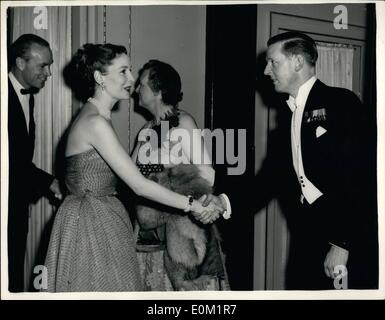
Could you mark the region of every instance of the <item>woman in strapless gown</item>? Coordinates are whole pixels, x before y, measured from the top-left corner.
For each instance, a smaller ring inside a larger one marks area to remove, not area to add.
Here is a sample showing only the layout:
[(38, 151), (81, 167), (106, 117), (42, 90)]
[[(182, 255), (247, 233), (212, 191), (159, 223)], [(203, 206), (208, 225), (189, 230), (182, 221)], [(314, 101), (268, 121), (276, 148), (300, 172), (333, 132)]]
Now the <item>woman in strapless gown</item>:
[(48, 291), (67, 291), (137, 291), (142, 289), (135, 250), (132, 244), (134, 240), (130, 219), (124, 207), (116, 197), (115, 187), (117, 180), (116, 176), (107, 164), (93, 148), (89, 150), (67, 158), (66, 176), (65, 180), (69, 193), (60, 207), (55, 218), (55, 225), (51, 236), (50, 245), (45, 265), (48, 269)]
[(138, 195), (191, 214), (204, 223), (216, 220), (221, 209), (214, 205), (206, 209), (197, 201), (169, 190), (143, 177), (120, 143), (112, 127), (110, 113), (117, 101), (130, 98), (130, 89), (133, 83), (127, 51), (124, 47), (110, 44), (99, 45), (87, 44), (77, 51), (70, 64), (79, 82), (77, 87), (88, 99), (71, 125), (66, 145), (66, 183), (68, 194), (59, 208), (54, 223), (45, 263), (47, 270), (48, 285), (47, 292), (124, 291), (139, 291), (143, 289), (136, 252), (132, 225), (127, 212), (120, 201), (116, 197), (115, 187), (118, 176)]
[[(182, 98), (180, 74), (170, 65), (158, 60), (150, 60), (140, 69), (135, 91), (138, 96), (138, 103), (153, 115), (153, 119), (144, 126), (138, 136), (138, 141), (132, 156), (143, 175), (179, 193), (192, 195), (197, 199), (213, 192), (215, 173), (211, 165), (211, 160), (199, 130), (192, 116), (178, 107)], [(203, 225), (186, 217), (182, 217), (172, 210), (138, 197), (136, 230), (138, 234), (137, 249), (141, 274), (146, 290), (155, 291), (194, 290), (230, 290), (218, 231), (215, 225)]]

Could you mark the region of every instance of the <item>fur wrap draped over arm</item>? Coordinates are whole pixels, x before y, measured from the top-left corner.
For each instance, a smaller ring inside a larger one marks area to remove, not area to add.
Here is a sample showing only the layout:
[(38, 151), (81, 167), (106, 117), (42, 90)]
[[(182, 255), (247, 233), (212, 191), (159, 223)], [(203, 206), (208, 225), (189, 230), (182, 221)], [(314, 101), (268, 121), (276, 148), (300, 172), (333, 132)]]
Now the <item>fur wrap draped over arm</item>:
[[(197, 221), (188, 213), (141, 198), (137, 208), (137, 218), (140, 228), (138, 240), (139, 244), (153, 244), (155, 234), (156, 241), (163, 243), (165, 266), (170, 279), (175, 289), (179, 290), (184, 282), (198, 278), (202, 275), (210, 275), (224, 279), (225, 273), (219, 242), (219, 233), (214, 225), (204, 225)], [(185, 195), (191, 195), (194, 199), (198, 199), (202, 196), (213, 192), (212, 183), (202, 177), (199, 168), (192, 164), (182, 164), (172, 167), (166, 168), (161, 172), (151, 173), (148, 178), (173, 191)]]

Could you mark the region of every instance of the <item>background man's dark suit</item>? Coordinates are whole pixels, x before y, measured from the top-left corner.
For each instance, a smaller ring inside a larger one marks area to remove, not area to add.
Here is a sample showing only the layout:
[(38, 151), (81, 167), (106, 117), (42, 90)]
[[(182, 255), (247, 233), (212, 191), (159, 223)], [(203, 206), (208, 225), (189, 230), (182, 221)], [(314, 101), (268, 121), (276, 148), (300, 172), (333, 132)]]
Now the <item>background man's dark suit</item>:
[(44, 194), (46, 194), (54, 178), (54, 177), (35, 166), (32, 161), (34, 149), (34, 141), (29, 136), (27, 129), (26, 122), (23, 110), (17, 95), (10, 81), (8, 81), (8, 124), (9, 146), (9, 197), (8, 220), (8, 249), (9, 273), (10, 285), (9, 290), (12, 292), (23, 291), (24, 283), (24, 259), (26, 247), (26, 242), (28, 230), (28, 207), (30, 203), (34, 202)]
[[(304, 170), (307, 177), (324, 195), (309, 206), (305, 201), (302, 205), (300, 201), (301, 189), (293, 165), (291, 145), (291, 119), (292, 113), (284, 100), (279, 110), (278, 129), (269, 136), (268, 154), (261, 169), (245, 190), (241, 196), (234, 196), (228, 192), (235, 215), (247, 210), (252, 214), (265, 206), (272, 198), (277, 197), (286, 217), (290, 233), (290, 249), (286, 280), (288, 288), (312, 289), (333, 287), (333, 280), (326, 277), (323, 264), (331, 243), (349, 250), (348, 271), (348, 287), (367, 288), (377, 287), (377, 219), (375, 191), (375, 173), (373, 169), (375, 154), (368, 154), (372, 151), (368, 146), (372, 142), (365, 140), (376, 138), (368, 135), (367, 113), (360, 101), (351, 91), (345, 89), (329, 87), (318, 80), (314, 83), (307, 99), (302, 120), (301, 131), (302, 155)], [(319, 126), (327, 131), (317, 138), (316, 132)], [(317, 118), (317, 114), (325, 114)]]

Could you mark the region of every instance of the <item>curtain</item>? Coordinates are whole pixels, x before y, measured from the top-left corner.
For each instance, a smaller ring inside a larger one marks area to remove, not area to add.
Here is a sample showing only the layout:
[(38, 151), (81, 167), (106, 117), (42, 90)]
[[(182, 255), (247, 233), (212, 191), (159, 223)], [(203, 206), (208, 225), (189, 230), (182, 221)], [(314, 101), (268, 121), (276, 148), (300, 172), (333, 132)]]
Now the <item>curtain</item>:
[(352, 46), (330, 43), (323, 43), (317, 42), (318, 55), (319, 55), (316, 66), (316, 77), (329, 86), (341, 87), (352, 90), (353, 78), (353, 65), (354, 49)]
[[(33, 7), (13, 7), (12, 12), (13, 19), (11, 41), (16, 40), (21, 34), (28, 33), (37, 34), (49, 42), (52, 50), (54, 62), (51, 67), (52, 77), (48, 79), (43, 89), (35, 97), (35, 111), (36, 133), (34, 163), (43, 170), (55, 174), (55, 160), (58, 144), (71, 119), (72, 113), (72, 99), (70, 90), (65, 86), (62, 71), (71, 56), (71, 7), (42, 7), (40, 11)], [(29, 229), (25, 265), (25, 289), (28, 291), (33, 270), (36, 265), (44, 263), (45, 249), (49, 236), (48, 225), (56, 209), (43, 197), (35, 204), (30, 207)], [(43, 29), (36, 29), (36, 20), (41, 13), (47, 17), (47, 24), (42, 23)]]

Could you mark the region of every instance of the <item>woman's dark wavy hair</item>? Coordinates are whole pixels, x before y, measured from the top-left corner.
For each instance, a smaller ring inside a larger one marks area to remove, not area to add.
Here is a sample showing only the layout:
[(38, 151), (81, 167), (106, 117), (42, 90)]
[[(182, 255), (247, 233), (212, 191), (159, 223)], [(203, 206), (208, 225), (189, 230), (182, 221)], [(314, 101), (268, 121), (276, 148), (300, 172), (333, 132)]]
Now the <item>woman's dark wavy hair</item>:
[(267, 45), (269, 46), (282, 41), (282, 51), (285, 55), (302, 54), (306, 60), (311, 66), (315, 66), (318, 56), (316, 44), (314, 40), (310, 37), (305, 34), (298, 32), (286, 32), (274, 36), (268, 40)]
[(95, 94), (95, 85), (94, 72), (98, 70), (102, 73), (106, 73), (106, 67), (111, 65), (113, 59), (122, 54), (127, 54), (127, 49), (123, 46), (108, 43), (106, 44), (95, 44), (87, 43), (77, 50), (69, 64), (64, 71), (64, 76), (68, 85), (70, 86), (79, 100), (84, 101)]
[(142, 68), (139, 72), (138, 81), (146, 70), (149, 70), (148, 83), (151, 89), (155, 92), (162, 92), (162, 99), (165, 104), (173, 106), (175, 108), (177, 108), (178, 104), (183, 98), (183, 94), (181, 90), (181, 79), (178, 73), (171, 65), (161, 61), (157, 60), (149, 60)]

